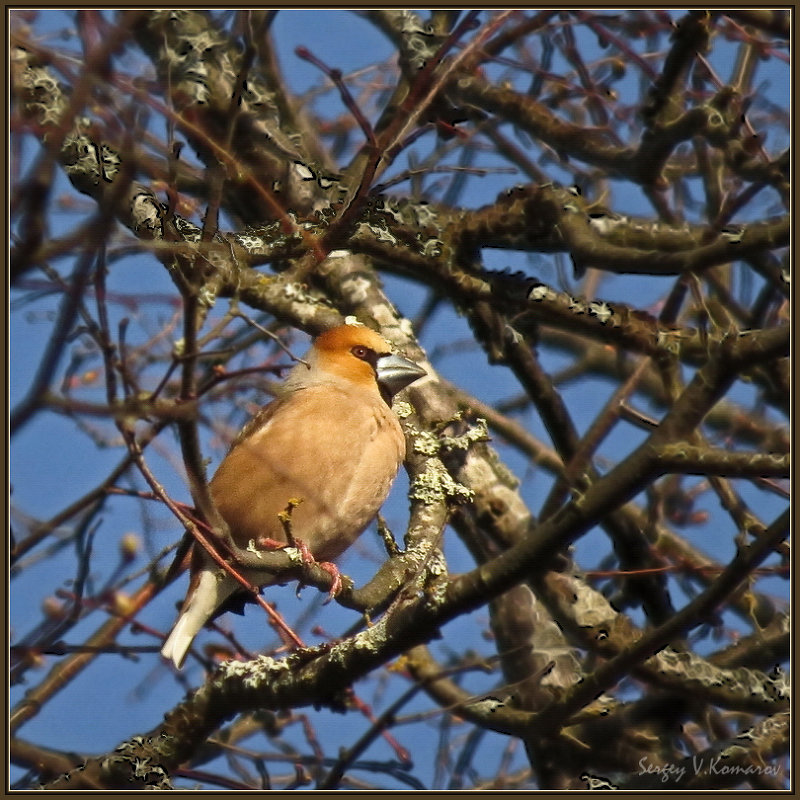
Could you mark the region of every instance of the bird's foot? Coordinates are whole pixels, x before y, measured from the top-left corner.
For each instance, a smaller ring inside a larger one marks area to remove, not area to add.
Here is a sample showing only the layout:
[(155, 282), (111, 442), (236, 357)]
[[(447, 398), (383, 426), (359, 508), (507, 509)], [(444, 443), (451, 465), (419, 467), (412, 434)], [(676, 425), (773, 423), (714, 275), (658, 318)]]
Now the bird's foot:
[(304, 563), (310, 565), (315, 564), (330, 575), (333, 580), (328, 596), (324, 602), (326, 604), (330, 602), (342, 588), (341, 574), (338, 568), (332, 562), (324, 561), (317, 561), (306, 544), (301, 540), (294, 537), (294, 545), (300, 552)]
[(316, 562), (319, 567), (331, 575), (333, 581), (327, 597), (324, 603), (327, 604), (337, 595), (342, 588), (341, 574), (336, 565), (331, 562), (324, 561), (322, 562)]
[(269, 550), (276, 550), (284, 548), (288, 546), (285, 541), (276, 540), (268, 537), (261, 537), (256, 540), (256, 546), (258, 549)]
[(293, 537), (292, 545), (287, 545), (287, 543), (266, 537), (262, 537), (257, 542), (257, 546), (261, 549), (281, 549), (288, 546), (294, 546), (299, 552), (304, 564), (311, 565), (315, 564), (330, 575), (333, 581), (325, 603), (329, 602), (338, 594), (342, 587), (341, 573), (334, 563), (326, 561), (317, 561), (314, 557), (306, 543), (297, 537)]

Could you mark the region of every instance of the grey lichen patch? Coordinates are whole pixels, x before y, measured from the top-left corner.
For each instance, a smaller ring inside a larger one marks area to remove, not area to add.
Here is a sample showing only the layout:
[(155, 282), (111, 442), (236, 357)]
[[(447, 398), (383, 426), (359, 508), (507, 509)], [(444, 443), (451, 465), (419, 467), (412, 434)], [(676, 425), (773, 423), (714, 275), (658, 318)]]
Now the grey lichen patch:
[(421, 252), (423, 256), (434, 258), (440, 256), (443, 250), (443, 243), (440, 239), (432, 238), (421, 244)]
[(371, 309), (371, 314), (380, 327), (387, 330), (397, 325), (397, 312), (389, 305), (385, 303), (375, 303)]
[(207, 284), (203, 286), (198, 294), (198, 301), (201, 306), (209, 309), (213, 307), (216, 301), (216, 293), (212, 287)]
[(415, 410), (411, 404), (405, 401), (399, 401), (395, 400), (392, 406), (394, 413), (401, 419), (406, 419), (415, 413)]
[(398, 323), (399, 328), (401, 332), (405, 337), (410, 338), (413, 334), (413, 324), (411, 320), (405, 317), (401, 317)]
[(533, 286), (529, 292), (528, 296), (529, 300), (538, 301), (552, 300), (556, 299), (557, 295), (554, 291), (544, 284), (539, 284), (534, 286)]
[(484, 716), (492, 714), (505, 707), (506, 704), (498, 698), (493, 696), (489, 696), (477, 699), (471, 699), (464, 705), (472, 713)]
[(22, 48), (15, 48), (12, 52), (12, 66), (20, 70), (19, 84), (27, 91), (26, 103), (28, 112), (37, 116), (41, 125), (46, 127), (58, 124), (67, 106), (67, 102), (64, 96), (60, 85), (46, 68), (29, 64), (32, 58), (28, 52)]
[(686, 448), (686, 442), (683, 443), (666, 443), (662, 448), (662, 452), (664, 456), (674, 461), (689, 460), (689, 453)]
[[(444, 434), (438, 434), (428, 431), (414, 431), (415, 436), (414, 445), (415, 452), (424, 455), (433, 456), (443, 452), (451, 452), (457, 450), (467, 451), (474, 443), (486, 441), (490, 439), (487, 422), (484, 418), (479, 418), (474, 424), (469, 426), (465, 432), (456, 436), (451, 436)], [(452, 418), (452, 422), (461, 421), (461, 414), (459, 413)]]
[(255, 554), (257, 558), (262, 559), (263, 557), (262, 553), (257, 547), (254, 539), (250, 539), (247, 544), (246, 551)]
[(568, 304), (568, 309), (577, 315), (584, 314), (586, 311), (586, 305), (580, 298), (570, 297)]
[(422, 455), (433, 456), (437, 455), (440, 451), (440, 444), (439, 439), (434, 433), (427, 431), (421, 431), (413, 429), (414, 441), (414, 451)]
[(219, 685), (230, 679), (243, 679), (244, 686), (248, 688), (254, 688), (267, 683), (290, 670), (290, 665), (287, 660), (277, 660), (267, 656), (260, 655), (249, 661), (240, 661), (232, 660), (223, 662), (218, 669), (214, 677), (214, 682)]
[(674, 354), (680, 354), (681, 337), (679, 332), (663, 330), (658, 330), (656, 334), (656, 341), (658, 346), (668, 352)]
[(439, 576), (444, 576), (448, 575), (447, 564), (443, 554), (440, 550), (436, 549), (430, 553), (427, 567), (430, 575)]
[(386, 617), (384, 616), (365, 629), (331, 647), (327, 654), (330, 661), (335, 664), (344, 664), (349, 655), (355, 651), (359, 651), (372, 653), (377, 652), (387, 639), (386, 624)]
[(608, 322), (613, 317), (613, 312), (610, 306), (604, 302), (594, 302), (589, 304), (588, 309), (590, 314), (598, 318), (599, 321), (604, 324)]
[(265, 236), (257, 236), (253, 234), (245, 233), (239, 233), (232, 237), (236, 243), (240, 245), (246, 252), (255, 254), (265, 252), (271, 245)]
[(371, 626), (357, 633), (353, 638), (351, 642), (352, 648), (356, 650), (365, 650), (369, 652), (375, 652), (386, 642), (387, 636), (386, 625), (387, 617), (383, 616)]
[(307, 299), (307, 294), (301, 283), (293, 282), (289, 282), (283, 287), (282, 292), (285, 298), (290, 300), (294, 300), (298, 299), (305, 300)]
[(439, 221), (437, 212), (432, 207), (425, 203), (417, 203), (412, 205), (416, 219), (417, 226), (421, 227), (425, 227), (429, 225), (436, 225)]
[(413, 573), (413, 579), (406, 587), (408, 591), (412, 589), (425, 599), (426, 607), (433, 608), (439, 606), (445, 599), (449, 573), (444, 555), (438, 547), (432, 546), (430, 541), (425, 540), (407, 549), (403, 556), (404, 561), (408, 568), (408, 573)]
[(152, 239), (161, 238), (162, 230), (162, 209), (160, 203), (147, 191), (141, 191), (134, 194), (130, 202), (130, 212), (132, 229), (137, 235)]
[(432, 553), (430, 541), (424, 537), (425, 524), (423, 520), (422, 528), (423, 536), (422, 540), (418, 536), (414, 536), (415, 528), (410, 529), (407, 539), (408, 545), (401, 557), (406, 570), (407, 574), (419, 577), (423, 568), (426, 564)]
[(777, 665), (768, 677), (770, 682), (769, 687), (770, 693), (778, 699), (788, 701), (791, 697), (792, 688), (789, 674)]
[(587, 789), (591, 791), (593, 790), (604, 791), (619, 790), (618, 786), (614, 784), (607, 778), (603, 776), (598, 776), (587, 773), (580, 774), (580, 779), (587, 784)]
[(741, 667), (730, 669), (720, 668), (688, 652), (678, 652), (668, 648), (656, 655), (654, 659), (658, 664), (659, 672), (666, 676), (673, 676), (696, 683), (703, 687), (726, 690), (738, 696), (752, 698), (767, 705), (788, 700), (789, 694), (788, 682), (784, 679), (770, 677), (759, 671)]
[(361, 235), (374, 237), (379, 241), (383, 241), (393, 245), (398, 245), (396, 237), (391, 233), (385, 223), (374, 223), (360, 222), (357, 227), (357, 232)]
[(487, 422), (485, 418), (478, 418), (464, 433), (457, 436), (450, 436), (444, 435), (439, 437), (443, 449), (447, 451), (462, 450), (468, 450), (474, 443), (481, 442), (485, 442), (490, 440)]
[(62, 164), (66, 173), (79, 189), (87, 193), (91, 193), (92, 188), (103, 182), (112, 183), (119, 171), (120, 163), (120, 158), (113, 150), (103, 143), (98, 144), (92, 141), (88, 136), (79, 133), (67, 140), (62, 150)]
[(411, 486), (409, 497), (426, 505), (435, 505), (450, 500), (458, 502), (470, 502), (473, 498), (474, 492), (453, 479), (442, 463), (437, 459), (432, 458), (427, 464), (424, 472), (416, 476)]
[[(296, 214), (290, 211), (285, 214), (283, 220), (249, 228), (228, 234), (227, 239), (250, 255), (268, 258), (278, 252), (287, 250), (302, 242), (303, 237), (299, 229), (308, 227), (308, 223), (301, 224)], [(288, 230), (284, 229), (284, 222), (289, 222)]]
[(341, 286), (342, 293), (346, 296), (349, 302), (354, 305), (362, 304), (366, 301), (372, 285), (371, 281), (362, 276), (355, 275), (342, 281)]
[[(613, 624), (615, 615), (607, 600), (599, 593), (590, 590), (588, 591), (578, 591), (573, 595), (574, 599), (572, 613), (579, 624), (585, 627), (596, 628), (608, 627)], [(577, 587), (571, 586), (573, 590)]]
[[(776, 736), (782, 738), (791, 721), (791, 713), (787, 711), (782, 713), (775, 714), (762, 720), (752, 727), (742, 732), (725, 748), (720, 753), (721, 758), (731, 758), (743, 753), (748, 754), (752, 752), (752, 745), (748, 743), (753, 742), (756, 746), (769, 747), (770, 739)], [(745, 746), (744, 742), (748, 742)]]
[(282, 552), (286, 553), (290, 559), (292, 563), (300, 565), (304, 563), (305, 559), (303, 552), (299, 549), (295, 547), (282, 547)]
[(437, 548), (429, 552), (426, 565), (424, 598), (426, 607), (433, 610), (443, 605), (447, 598), (447, 589), (449, 584), (447, 564), (443, 553)]
[(99, 763), (101, 774), (108, 777), (114, 783), (125, 777), (128, 783), (138, 782), (145, 784), (142, 788), (154, 790), (169, 790), (173, 788), (168, 773), (158, 762), (159, 755), (156, 741), (151, 737), (136, 736), (116, 747), (113, 755), (102, 759)]

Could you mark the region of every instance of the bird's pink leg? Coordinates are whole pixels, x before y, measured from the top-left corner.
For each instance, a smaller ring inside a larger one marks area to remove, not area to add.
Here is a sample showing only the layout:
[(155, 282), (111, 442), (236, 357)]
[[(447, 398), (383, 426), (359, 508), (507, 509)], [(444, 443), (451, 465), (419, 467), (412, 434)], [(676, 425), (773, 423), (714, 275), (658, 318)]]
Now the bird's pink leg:
[[(324, 561), (317, 561), (306, 544), (306, 543), (294, 536), (292, 545), (300, 552), (304, 564), (315, 564), (330, 575), (333, 581), (326, 600), (326, 604), (332, 600), (342, 588), (341, 574), (338, 568), (332, 562)], [(287, 546), (287, 543), (272, 539), (264, 536), (257, 541), (257, 547), (270, 550), (281, 549)]]
[(258, 549), (271, 550), (277, 550), (288, 546), (286, 542), (266, 537), (262, 537), (257, 540), (255, 544)]
[(328, 603), (338, 594), (342, 587), (341, 573), (340, 572), (336, 565), (331, 562), (324, 561), (322, 562), (316, 562), (319, 567), (328, 573), (332, 577), (333, 581), (326, 600), (325, 599), (324, 604)]

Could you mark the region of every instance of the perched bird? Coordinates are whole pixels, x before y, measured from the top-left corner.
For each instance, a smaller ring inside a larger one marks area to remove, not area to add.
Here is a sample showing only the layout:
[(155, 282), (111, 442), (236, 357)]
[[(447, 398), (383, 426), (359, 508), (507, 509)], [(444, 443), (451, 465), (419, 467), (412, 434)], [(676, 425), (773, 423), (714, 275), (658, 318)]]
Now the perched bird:
[[(390, 352), (390, 345), (379, 335), (362, 324), (345, 324), (318, 335), (305, 358), (292, 369), (280, 393), (244, 426), (208, 485), (213, 502), (230, 529), (231, 544), (251, 557), (259, 549), (274, 549), (276, 542), (287, 542), (280, 515), (293, 499), (301, 501), (291, 512), (291, 534), (318, 561), (334, 560), (354, 542), (381, 508), (405, 456), (405, 441), (398, 419), (391, 409), (392, 396), (426, 373), (418, 364)], [(213, 561), (201, 545), (193, 544), (190, 585), (178, 619), (160, 652), (180, 668), (196, 634), (241, 584)], [(237, 568), (252, 585), (264, 586), (275, 581), (268, 572), (247, 568)]]

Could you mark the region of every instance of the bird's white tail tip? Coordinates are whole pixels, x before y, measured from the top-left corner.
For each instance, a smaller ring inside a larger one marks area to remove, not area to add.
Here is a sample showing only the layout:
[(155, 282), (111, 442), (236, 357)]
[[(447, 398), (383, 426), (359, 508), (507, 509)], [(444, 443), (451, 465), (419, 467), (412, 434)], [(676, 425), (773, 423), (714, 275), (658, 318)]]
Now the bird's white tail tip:
[(194, 638), (195, 633), (191, 633), (186, 630), (186, 616), (181, 616), (165, 642), (161, 650), (161, 654), (165, 659), (172, 660), (176, 668), (181, 669)]

